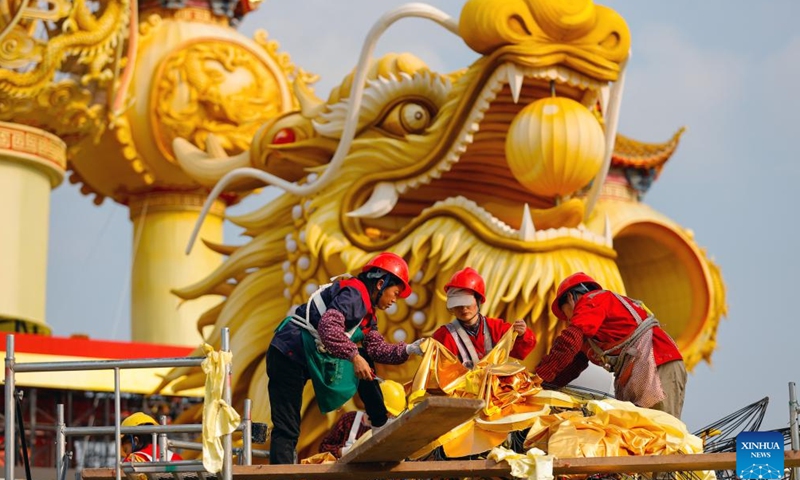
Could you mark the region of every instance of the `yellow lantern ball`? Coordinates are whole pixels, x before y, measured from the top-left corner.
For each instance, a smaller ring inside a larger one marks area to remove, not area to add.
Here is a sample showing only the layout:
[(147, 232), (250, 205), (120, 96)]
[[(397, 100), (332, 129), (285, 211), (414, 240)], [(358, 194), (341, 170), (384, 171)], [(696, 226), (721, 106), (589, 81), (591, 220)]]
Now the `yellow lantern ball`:
[(605, 149), (604, 132), (597, 120), (586, 107), (571, 99), (558, 97), (549, 97), (538, 100), (527, 106), (515, 117), (509, 129), (505, 146), (507, 161), (512, 172), (519, 182), (534, 194), (549, 197), (571, 194), (584, 187), (595, 177), (601, 167)]

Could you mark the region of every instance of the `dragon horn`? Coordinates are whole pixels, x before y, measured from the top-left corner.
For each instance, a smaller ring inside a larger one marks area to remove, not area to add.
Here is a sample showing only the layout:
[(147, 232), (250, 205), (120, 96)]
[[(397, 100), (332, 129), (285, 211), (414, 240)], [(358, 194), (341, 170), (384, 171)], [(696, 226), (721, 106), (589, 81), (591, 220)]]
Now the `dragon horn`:
[(314, 118), (323, 112), (326, 106), (324, 101), (317, 97), (305, 81), (298, 77), (293, 83), (293, 88), (295, 95), (299, 102), (302, 115), (307, 118)]

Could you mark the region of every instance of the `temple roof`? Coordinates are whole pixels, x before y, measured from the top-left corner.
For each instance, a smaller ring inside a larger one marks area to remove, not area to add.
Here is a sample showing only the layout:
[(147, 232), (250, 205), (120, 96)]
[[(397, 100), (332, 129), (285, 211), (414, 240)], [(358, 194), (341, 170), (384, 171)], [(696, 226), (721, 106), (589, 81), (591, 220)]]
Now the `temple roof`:
[(612, 160), (612, 166), (621, 167), (628, 167), (648, 169), (654, 168), (660, 171), (663, 166), (674, 152), (678, 145), (680, 138), (687, 128), (681, 127), (667, 142), (661, 143), (645, 143), (625, 136), (617, 133)]

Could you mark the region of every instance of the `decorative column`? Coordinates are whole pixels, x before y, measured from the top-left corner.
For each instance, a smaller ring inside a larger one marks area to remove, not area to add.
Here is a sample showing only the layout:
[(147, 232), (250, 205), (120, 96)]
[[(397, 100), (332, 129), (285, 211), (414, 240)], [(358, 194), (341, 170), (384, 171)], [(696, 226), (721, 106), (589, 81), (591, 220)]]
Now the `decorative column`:
[[(148, 194), (132, 198), (129, 205), (133, 229), (131, 312), (131, 332), (133, 341), (175, 345), (196, 346), (204, 342), (197, 329), (197, 319), (221, 300), (212, 296), (184, 302), (171, 293), (172, 289), (190, 285), (204, 278), (222, 263), (221, 255), (206, 248), (194, 248), (189, 256), (185, 254), (185, 248), (206, 197), (200, 194), (166, 192)], [(225, 204), (217, 200), (206, 218), (200, 231), (199, 238), (221, 244), (223, 240), (223, 219)]]
[(50, 192), (63, 181), (66, 165), (66, 144), (56, 136), (39, 129), (14, 123), (0, 122), (0, 330), (7, 331), (50, 334), (50, 329), (45, 320), (48, 236), (49, 232)]

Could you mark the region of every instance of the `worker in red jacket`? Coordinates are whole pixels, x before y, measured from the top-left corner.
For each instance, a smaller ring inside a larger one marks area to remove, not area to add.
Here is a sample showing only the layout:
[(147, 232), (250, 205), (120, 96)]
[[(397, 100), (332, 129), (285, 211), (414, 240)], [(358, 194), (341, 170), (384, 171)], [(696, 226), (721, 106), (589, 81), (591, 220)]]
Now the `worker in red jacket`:
[[(159, 461), (159, 454), (157, 446), (152, 443), (152, 434), (136, 435), (121, 435), (121, 445), (124, 462), (155, 462)], [(148, 425), (158, 425), (155, 419), (143, 412), (136, 412), (126, 418), (120, 423), (121, 427), (130, 427)], [(183, 459), (180, 455), (168, 450), (166, 456), (166, 461), (178, 461)]]
[(590, 361), (605, 368), (614, 374), (615, 395), (617, 399), (631, 402), (641, 407), (660, 410), (680, 418), (685, 396), (686, 371), (682, 356), (675, 342), (659, 325), (658, 321), (642, 302), (605, 290), (591, 276), (579, 271), (562, 281), (550, 309), (558, 318), (569, 323), (555, 340), (549, 352), (536, 368), (536, 372), (544, 381), (561, 387), (578, 377)]
[(468, 267), (455, 273), (444, 289), (447, 295), (447, 307), (449, 312), (456, 317), (453, 321), (440, 327), (434, 332), (433, 337), (459, 358), (466, 367), (472, 368), (486, 355), (509, 329), (513, 328), (518, 335), (510, 353), (513, 358), (523, 359), (529, 355), (536, 345), (535, 335), (526, 325), (524, 320), (516, 320), (512, 325), (501, 319), (484, 317), (480, 312), (480, 308), (485, 302), (485, 282), (478, 272)]

